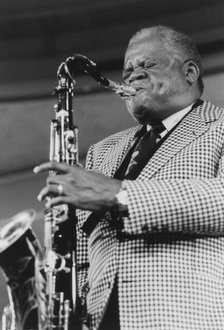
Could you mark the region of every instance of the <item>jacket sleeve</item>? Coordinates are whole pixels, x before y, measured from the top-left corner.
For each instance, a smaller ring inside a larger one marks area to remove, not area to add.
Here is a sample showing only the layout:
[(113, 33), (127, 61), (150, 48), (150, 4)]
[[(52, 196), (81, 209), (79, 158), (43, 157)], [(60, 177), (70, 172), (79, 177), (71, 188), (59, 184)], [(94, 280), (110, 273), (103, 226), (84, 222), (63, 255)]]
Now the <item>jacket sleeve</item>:
[(217, 174), (214, 178), (208, 179), (199, 178), (185, 179), (152, 179), (148, 180), (124, 181), (123, 184), (127, 190), (128, 196), (128, 206), (129, 216), (123, 219), (123, 233), (133, 235), (163, 233), (178, 233), (214, 236), (224, 235), (224, 154), (219, 160), (219, 169)]

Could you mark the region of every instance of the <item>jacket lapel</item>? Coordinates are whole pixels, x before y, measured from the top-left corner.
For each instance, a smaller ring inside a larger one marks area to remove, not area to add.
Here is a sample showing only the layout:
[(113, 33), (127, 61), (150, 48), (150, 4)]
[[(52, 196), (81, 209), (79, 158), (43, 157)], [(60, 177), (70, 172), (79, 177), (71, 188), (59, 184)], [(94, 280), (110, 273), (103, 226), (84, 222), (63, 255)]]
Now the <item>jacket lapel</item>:
[(108, 150), (107, 155), (101, 165), (100, 171), (101, 171), (106, 175), (112, 177), (113, 177), (115, 173), (121, 164), (128, 151), (129, 150), (137, 132), (143, 127), (139, 125), (139, 126), (134, 127), (128, 131), (128, 133), (124, 135), (122, 135), (118, 142), (117, 142)]
[[(204, 103), (193, 110), (188, 114), (170, 135), (164, 142), (150, 160), (138, 177), (138, 179), (146, 178), (144, 177), (150, 178), (160, 169), (172, 158), (184, 148), (192, 142), (209, 129), (209, 125), (207, 125), (208, 122), (216, 120), (216, 116), (211, 112), (213, 111), (207, 112), (206, 110), (210, 110), (210, 103), (204, 100)], [(211, 115), (209, 117), (208, 113)]]

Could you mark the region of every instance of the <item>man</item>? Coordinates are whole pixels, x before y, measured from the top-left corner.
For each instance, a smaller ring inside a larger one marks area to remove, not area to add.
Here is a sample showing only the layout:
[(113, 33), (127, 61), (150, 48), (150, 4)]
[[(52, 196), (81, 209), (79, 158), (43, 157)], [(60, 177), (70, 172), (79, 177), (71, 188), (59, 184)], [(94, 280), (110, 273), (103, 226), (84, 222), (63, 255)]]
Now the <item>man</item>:
[[(79, 167), (73, 168), (63, 164), (45, 163), (36, 168), (35, 173), (56, 169), (61, 175), (48, 178), (48, 185), (40, 192), (39, 199), (43, 200), (49, 195), (54, 197), (46, 204), (51, 207), (64, 202), (84, 211), (79, 211), (78, 236), (78, 249), (80, 272), (80, 294), (87, 304), (87, 326), (91, 329), (109, 329), (134, 330), (138, 329), (167, 330), (220, 330), (224, 328), (224, 166), (223, 158), (224, 134), (224, 111), (208, 102), (200, 100), (203, 89), (200, 58), (196, 47), (190, 38), (170, 28), (161, 25), (139, 31), (130, 41), (125, 56), (123, 77), (125, 82), (136, 89), (136, 95), (126, 100), (128, 111), (140, 125), (109, 137), (90, 148), (87, 159), (87, 170)], [(157, 134), (154, 146), (149, 140), (146, 150), (141, 142), (144, 138), (138, 137), (144, 129), (152, 132), (162, 121), (163, 127)], [(115, 311), (112, 317), (111, 328), (109, 319), (111, 310), (117, 303), (119, 310), (119, 321)]]

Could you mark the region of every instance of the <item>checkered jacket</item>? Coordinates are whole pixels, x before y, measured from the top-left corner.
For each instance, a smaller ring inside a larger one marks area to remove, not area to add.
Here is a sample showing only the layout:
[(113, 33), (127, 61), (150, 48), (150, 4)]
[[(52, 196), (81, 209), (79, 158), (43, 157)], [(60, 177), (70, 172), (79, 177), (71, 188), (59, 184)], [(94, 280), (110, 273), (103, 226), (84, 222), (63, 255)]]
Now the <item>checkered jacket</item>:
[[(83, 304), (87, 303), (87, 324), (90, 330), (98, 328), (106, 309), (116, 275), (118, 280), (119, 304), (121, 330), (224, 330), (224, 110), (204, 100), (203, 104), (197, 107), (187, 115), (151, 158), (135, 181), (124, 180), (128, 195), (128, 206), (129, 216), (123, 219), (123, 229), (114, 229), (109, 212), (102, 218), (89, 236), (83, 232), (82, 227), (91, 212), (79, 211), (78, 234), (79, 294)], [(100, 172), (111, 178), (119, 166), (135, 135), (142, 126), (137, 126), (106, 138), (89, 149), (87, 160), (87, 169)]]

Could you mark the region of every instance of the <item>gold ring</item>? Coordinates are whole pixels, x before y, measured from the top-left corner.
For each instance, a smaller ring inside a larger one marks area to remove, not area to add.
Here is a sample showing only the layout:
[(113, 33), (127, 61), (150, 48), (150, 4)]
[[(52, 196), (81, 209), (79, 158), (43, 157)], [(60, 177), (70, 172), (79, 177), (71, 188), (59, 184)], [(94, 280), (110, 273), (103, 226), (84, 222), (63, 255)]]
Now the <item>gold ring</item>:
[(57, 186), (58, 194), (61, 195), (63, 194), (63, 186), (64, 185), (60, 184)]

